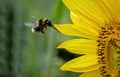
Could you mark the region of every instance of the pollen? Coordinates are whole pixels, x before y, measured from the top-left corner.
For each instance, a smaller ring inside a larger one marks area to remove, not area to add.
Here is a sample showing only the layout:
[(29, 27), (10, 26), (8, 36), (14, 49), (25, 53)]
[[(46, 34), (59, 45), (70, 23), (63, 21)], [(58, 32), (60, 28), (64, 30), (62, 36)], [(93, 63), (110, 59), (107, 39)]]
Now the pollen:
[(99, 32), (98, 41), (97, 39), (98, 45), (97, 53), (98, 57), (98, 63), (100, 64), (100, 68), (99, 68), (101, 76), (102, 77), (120, 77), (120, 22), (116, 21), (117, 20), (113, 20), (109, 22), (108, 22), (101, 27), (101, 31)]

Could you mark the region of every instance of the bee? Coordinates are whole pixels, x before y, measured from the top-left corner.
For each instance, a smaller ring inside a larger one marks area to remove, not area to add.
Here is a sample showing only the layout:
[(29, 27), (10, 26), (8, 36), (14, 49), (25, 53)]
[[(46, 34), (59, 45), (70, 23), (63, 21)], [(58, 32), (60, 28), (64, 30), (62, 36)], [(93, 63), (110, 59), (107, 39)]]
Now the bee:
[(25, 25), (32, 28), (32, 32), (40, 32), (44, 34), (46, 32), (43, 30), (47, 29), (48, 26), (54, 28), (56, 27), (53, 27), (52, 22), (46, 18), (41, 18), (43, 19), (39, 19), (35, 24), (35, 22), (31, 23), (25, 23)]

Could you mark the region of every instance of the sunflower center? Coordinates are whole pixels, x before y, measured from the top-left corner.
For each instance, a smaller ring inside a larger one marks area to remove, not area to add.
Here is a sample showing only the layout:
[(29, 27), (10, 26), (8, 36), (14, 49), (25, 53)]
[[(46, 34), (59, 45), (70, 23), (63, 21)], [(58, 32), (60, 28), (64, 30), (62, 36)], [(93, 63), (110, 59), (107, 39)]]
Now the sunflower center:
[(98, 63), (100, 64), (100, 68), (99, 68), (101, 76), (104, 77), (120, 77), (120, 23), (116, 21), (112, 20), (114, 21), (110, 21), (110, 22), (105, 24), (104, 27), (101, 27), (101, 32), (99, 34), (99, 39), (97, 40), (98, 44), (98, 48), (97, 55), (99, 56), (98, 59)]

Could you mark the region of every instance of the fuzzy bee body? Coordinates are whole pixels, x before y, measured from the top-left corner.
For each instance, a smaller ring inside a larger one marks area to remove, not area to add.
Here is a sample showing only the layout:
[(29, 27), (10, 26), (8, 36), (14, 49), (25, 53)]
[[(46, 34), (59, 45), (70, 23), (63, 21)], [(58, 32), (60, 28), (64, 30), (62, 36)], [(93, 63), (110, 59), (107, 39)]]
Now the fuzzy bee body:
[(35, 23), (25, 23), (25, 25), (32, 28), (32, 32), (37, 32), (46, 33), (44, 32), (45, 28), (49, 27), (47, 26), (52, 27), (53, 27), (53, 26), (50, 20), (46, 19), (47, 18), (43, 18), (41, 19)]

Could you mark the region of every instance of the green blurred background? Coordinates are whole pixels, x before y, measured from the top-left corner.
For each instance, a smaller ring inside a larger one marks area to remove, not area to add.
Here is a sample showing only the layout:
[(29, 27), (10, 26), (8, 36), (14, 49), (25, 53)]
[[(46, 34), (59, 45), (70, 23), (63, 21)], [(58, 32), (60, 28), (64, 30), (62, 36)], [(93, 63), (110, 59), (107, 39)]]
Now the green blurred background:
[(37, 16), (35, 17), (41, 18), (45, 17), (51, 20), (54, 24), (58, 24), (71, 23), (69, 16), (69, 12), (68, 10), (61, 1), (62, 0), (0, 0), (0, 77), (76, 77), (80, 74), (76, 74), (72, 72), (63, 72), (59, 70), (60, 66), (62, 66), (64, 63), (73, 58), (77, 56), (76, 55), (66, 52), (66, 50), (62, 49), (57, 49), (57, 46), (64, 41), (65, 41), (72, 38), (71, 37), (65, 36), (53, 29), (49, 28), (46, 30), (45, 34), (39, 33), (31, 33), (31, 29), (25, 26), (24, 23), (27, 22), (34, 22), (37, 20), (35, 19), (30, 17), (30, 15)]

